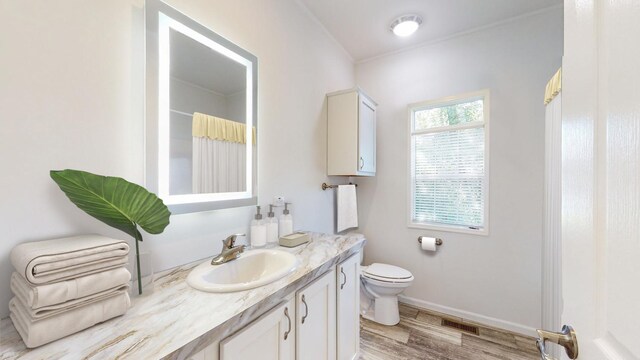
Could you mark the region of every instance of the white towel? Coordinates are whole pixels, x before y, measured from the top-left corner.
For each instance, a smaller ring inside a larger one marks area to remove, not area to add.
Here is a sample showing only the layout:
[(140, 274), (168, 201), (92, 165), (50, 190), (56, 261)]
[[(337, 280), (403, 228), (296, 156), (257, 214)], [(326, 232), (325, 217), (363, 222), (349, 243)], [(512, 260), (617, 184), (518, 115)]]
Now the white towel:
[(356, 185), (339, 185), (337, 191), (337, 216), (336, 231), (339, 232), (352, 228), (358, 227), (357, 199), (356, 194)]
[(85, 307), (90, 304), (114, 297), (120, 296), (124, 293), (128, 293), (129, 289), (129, 284), (124, 284), (112, 289), (111, 289), (83, 298), (68, 301), (64, 303), (42, 307), (38, 309), (33, 309), (27, 306), (23, 298), (17, 294), (15, 296), (16, 301), (20, 303), (21, 308), (27, 313), (30, 319), (34, 321), (43, 319), (67, 312), (77, 308)]
[(117, 316), (123, 315), (128, 309), (130, 305), (130, 298), (126, 291), (115, 296), (81, 307), (76, 308), (53, 316), (38, 320), (34, 320), (29, 317), (28, 313), (23, 304), (14, 297), (9, 303), (10, 317), (15, 327), (25, 343), (26, 347), (30, 348), (37, 347), (77, 332)]
[(19, 244), (11, 251), (11, 262), (18, 273), (22, 274), (28, 282), (35, 285), (51, 283), (70, 279), (120, 267), (127, 262), (129, 247), (126, 241), (113, 239), (98, 235), (83, 235), (71, 237)]
[(122, 267), (115, 269), (106, 271), (60, 282), (35, 286), (31, 285), (19, 274), (15, 272), (12, 274), (10, 286), (12, 291), (24, 304), (28, 309), (45, 309), (56, 305), (56, 308), (63, 307), (70, 301), (78, 299), (84, 301), (94, 298), (100, 297), (107, 293), (112, 292), (129, 283), (131, 275), (126, 268)]

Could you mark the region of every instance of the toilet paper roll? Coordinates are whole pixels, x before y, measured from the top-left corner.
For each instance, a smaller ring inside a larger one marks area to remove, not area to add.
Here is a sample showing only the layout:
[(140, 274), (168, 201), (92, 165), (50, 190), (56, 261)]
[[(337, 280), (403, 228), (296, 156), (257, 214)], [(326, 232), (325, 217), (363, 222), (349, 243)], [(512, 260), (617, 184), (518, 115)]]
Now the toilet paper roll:
[(422, 250), (429, 251), (437, 251), (436, 238), (432, 237), (420, 236), (420, 241)]

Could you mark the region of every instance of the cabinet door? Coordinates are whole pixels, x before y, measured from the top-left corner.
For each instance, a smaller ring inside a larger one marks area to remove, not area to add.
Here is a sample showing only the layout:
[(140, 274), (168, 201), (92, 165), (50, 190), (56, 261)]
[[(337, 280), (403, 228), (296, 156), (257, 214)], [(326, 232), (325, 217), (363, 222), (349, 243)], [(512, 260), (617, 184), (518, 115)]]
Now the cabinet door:
[(338, 265), (336, 274), (337, 280), (337, 360), (348, 360), (357, 359), (359, 355), (360, 329), (359, 307), (360, 285), (360, 255), (356, 254)]
[(296, 360), (332, 360), (336, 358), (336, 286), (335, 269), (333, 269), (303, 289), (296, 293), (296, 323), (297, 327), (296, 344)]
[(295, 305), (293, 297), (292, 299), (270, 311), (237, 333), (224, 340), (220, 344), (220, 358), (223, 360), (245, 360), (249, 359), (272, 360), (291, 360), (295, 359)]
[(190, 360), (205, 360), (205, 350), (201, 350), (201, 351), (197, 353), (192, 355), (192, 356), (187, 359)]
[(359, 152), (358, 167), (358, 172), (371, 173), (375, 173), (376, 169), (376, 105), (364, 96), (360, 95), (359, 98), (358, 111), (359, 115), (358, 122), (358, 148)]

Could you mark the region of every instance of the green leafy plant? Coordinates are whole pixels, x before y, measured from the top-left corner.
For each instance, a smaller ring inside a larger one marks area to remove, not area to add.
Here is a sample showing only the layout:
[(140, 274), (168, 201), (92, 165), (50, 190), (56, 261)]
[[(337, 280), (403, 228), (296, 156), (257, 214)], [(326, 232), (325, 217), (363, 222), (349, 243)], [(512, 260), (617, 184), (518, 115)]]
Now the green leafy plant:
[(140, 261), (138, 241), (143, 241), (142, 235), (138, 229), (138, 225), (149, 234), (161, 234), (169, 224), (171, 213), (161, 199), (141, 186), (132, 183), (118, 177), (102, 176), (83, 171), (67, 169), (50, 171), (50, 176), (71, 201), (79, 208), (91, 216), (105, 223), (130, 235), (135, 238), (138, 286), (138, 293), (142, 294), (140, 267)]

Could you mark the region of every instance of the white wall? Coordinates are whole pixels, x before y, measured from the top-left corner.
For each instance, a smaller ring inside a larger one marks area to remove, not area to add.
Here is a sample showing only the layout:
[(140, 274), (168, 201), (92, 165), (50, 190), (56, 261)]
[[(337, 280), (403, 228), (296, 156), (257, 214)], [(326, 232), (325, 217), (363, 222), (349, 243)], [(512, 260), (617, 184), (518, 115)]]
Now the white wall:
[[(142, 0), (100, 1), (62, 0), (53, 2), (30, 0), (2, 2), (0, 14), (0, 70), (0, 206), (0, 318), (8, 314), (10, 265), (8, 252), (18, 243), (87, 232), (96, 232), (122, 238), (126, 236), (91, 218), (70, 203), (49, 177), (49, 169), (73, 168), (122, 177), (141, 184), (144, 180), (143, 97), (143, 22)], [(259, 61), (259, 198), (262, 205), (270, 203), (273, 195), (285, 195), (292, 203), (295, 228), (333, 232), (333, 195), (320, 189), (320, 184), (327, 180), (325, 168), (326, 128), (322, 112), (325, 93), (354, 86), (354, 69), (351, 60), (295, 2), (272, 0), (234, 1), (176, 0), (169, 3), (257, 56)], [(165, 269), (219, 252), (221, 239), (232, 233), (246, 232), (253, 208), (237, 209), (173, 216), (165, 233), (159, 236), (145, 236), (143, 247), (153, 251), (156, 269)]]
[[(356, 66), (357, 83), (378, 102), (377, 177), (359, 180), (360, 229), (369, 240), (365, 252), (366, 262), (386, 262), (406, 268), (415, 275), (415, 284), (404, 292), (411, 302), (524, 332), (541, 325), (541, 249), (543, 209), (544, 121), (543, 93), (546, 82), (561, 65), (563, 27), (562, 9), (556, 8), (545, 12), (475, 33), (373, 60)], [(483, 89), (487, 87), (491, 91), (490, 149), (490, 233), (487, 237), (407, 228), (407, 120), (407, 104)], [(440, 236), (445, 243), (435, 255), (419, 251), (417, 240), (418, 235)]]

